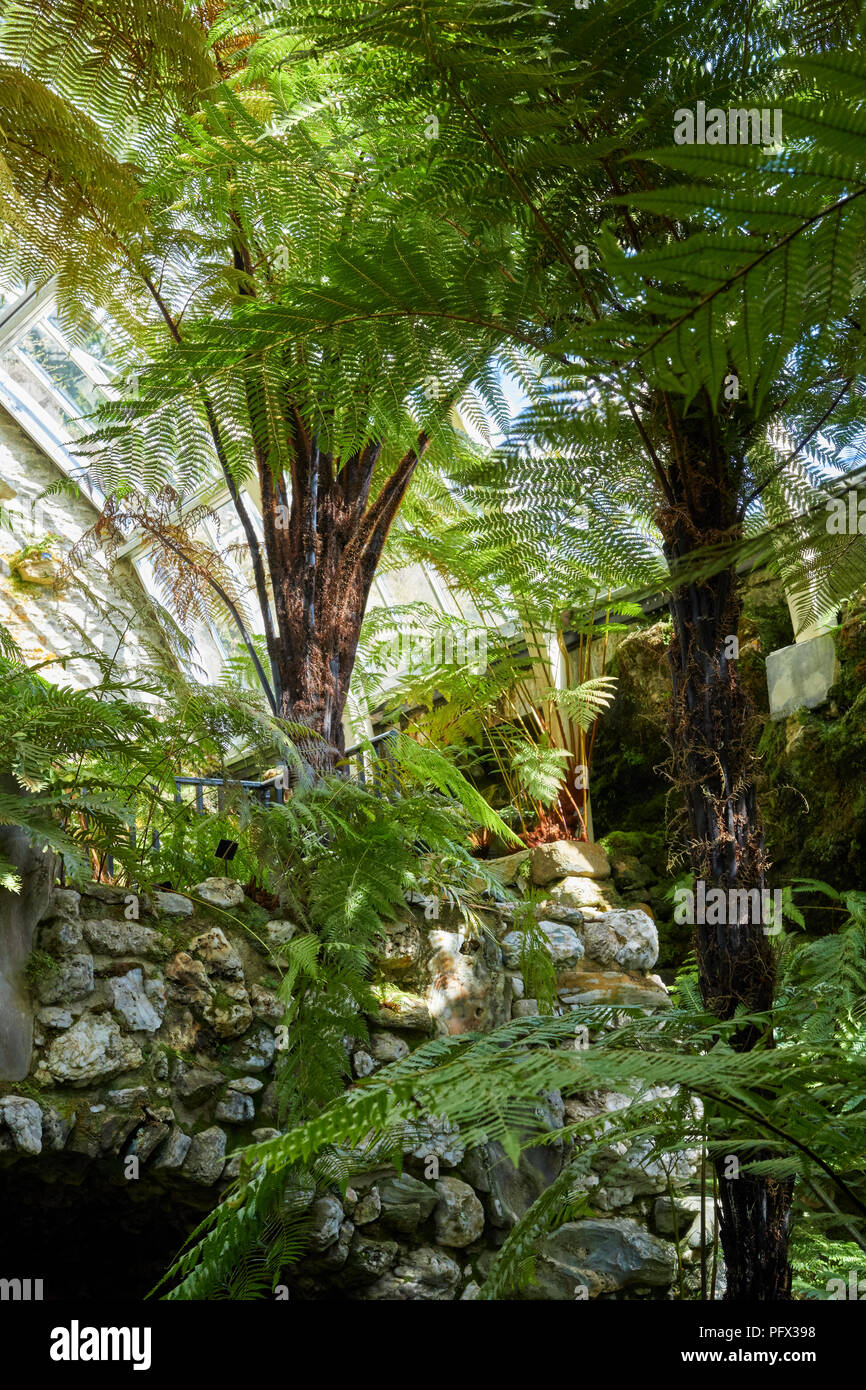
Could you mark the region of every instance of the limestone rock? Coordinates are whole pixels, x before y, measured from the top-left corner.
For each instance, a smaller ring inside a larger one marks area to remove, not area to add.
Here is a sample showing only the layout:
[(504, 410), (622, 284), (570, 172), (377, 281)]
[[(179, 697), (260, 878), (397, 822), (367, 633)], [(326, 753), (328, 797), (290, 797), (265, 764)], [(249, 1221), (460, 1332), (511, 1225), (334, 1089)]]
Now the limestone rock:
[(369, 1053), (376, 1062), (384, 1064), (401, 1060), (409, 1054), (409, 1048), (405, 1040), (391, 1033), (379, 1032), (374, 1032), (370, 1034)]
[(109, 1104), (121, 1108), (128, 1108), (146, 1101), (149, 1095), (147, 1085), (108, 1090), (107, 1097)]
[(402, 976), (412, 970), (420, 960), (422, 949), (421, 933), (416, 923), (412, 921), (383, 922), (376, 942), (375, 962), (381, 973), (387, 976)]
[(16, 1148), (19, 1152), (32, 1155), (40, 1154), (42, 1150), (43, 1116), (39, 1105), (35, 1100), (13, 1095), (0, 1098), (0, 1125), (5, 1124), (12, 1136)]
[(273, 1063), (276, 1048), (274, 1034), (266, 1025), (261, 1025), (250, 1031), (232, 1053), (232, 1066), (245, 1072), (259, 1072), (267, 1070)]
[(215, 1119), (220, 1122), (234, 1124), (243, 1124), (252, 1121), (255, 1115), (253, 1100), (250, 1096), (237, 1091), (229, 1091), (224, 1099), (217, 1104), (215, 1112)]
[(376, 1064), (373, 1058), (365, 1050), (359, 1050), (353, 1054), (352, 1062), (354, 1075), (358, 1078), (362, 1078), (371, 1075), (376, 1069)]
[(352, 1214), (352, 1218), (356, 1226), (368, 1224), (378, 1219), (381, 1213), (382, 1207), (381, 1196), (378, 1187), (374, 1185), (356, 1204)]
[(394, 1264), (400, 1249), (395, 1241), (369, 1239), (356, 1231), (351, 1244), (347, 1269), (351, 1273), (372, 1278), (380, 1277)]
[(435, 1214), (436, 1238), (438, 1244), (458, 1248), (470, 1245), (481, 1236), (484, 1226), (484, 1210), (482, 1204), (469, 1185), (457, 1178), (449, 1176), (441, 1178), (434, 1184), (438, 1199)]
[(192, 1004), (201, 1006), (211, 997), (214, 991), (205, 967), (201, 961), (195, 960), (185, 950), (175, 954), (166, 969), (166, 978), (172, 983), (175, 992)]
[(42, 1120), (42, 1147), (47, 1150), (54, 1151), (59, 1151), (63, 1149), (75, 1122), (75, 1115), (68, 1117), (64, 1116), (55, 1107), (48, 1107), (43, 1111)]
[(202, 899), (209, 904), (225, 910), (229, 910), (241, 906), (244, 901), (243, 887), (236, 881), (226, 877), (218, 876), (211, 876), (195, 886), (191, 891), (194, 896)]
[(98, 882), (90, 882), (83, 889), (81, 895), (107, 904), (124, 904), (128, 891), (124, 888)]
[(600, 1003), (630, 1005), (653, 1009), (670, 1007), (670, 999), (664, 987), (642, 976), (636, 976), (614, 971), (593, 970), (590, 966), (583, 964), (580, 968), (568, 970), (558, 975), (557, 982), (559, 999), (564, 1006), (576, 1008), (586, 1004)]
[(189, 1152), (193, 1140), (179, 1126), (175, 1125), (168, 1131), (165, 1141), (160, 1148), (158, 1155), (152, 1166), (156, 1169), (177, 1169), (181, 1168)]
[(54, 1006), (50, 1006), (37, 1010), (37, 1021), (45, 1027), (59, 1031), (71, 1027), (73, 1022), (73, 1014), (67, 1009)]
[(462, 1162), (465, 1154), (465, 1146), (460, 1142), (459, 1128), (443, 1118), (427, 1117), (413, 1122), (413, 1139), (418, 1141), (405, 1151), (422, 1161), (435, 1158), (447, 1166), (457, 1166)]
[(275, 1024), (281, 1022), (286, 1013), (286, 1006), (277, 995), (259, 984), (251, 984), (248, 990), (251, 1005), (254, 1017)]
[(426, 1032), (432, 1031), (433, 1020), (427, 1001), (422, 997), (402, 991), (391, 985), (373, 986), (371, 992), (379, 1005), (372, 1018), (381, 1025), (398, 1028), (413, 1029)]
[(608, 858), (602, 847), (596, 843), (571, 840), (564, 840), (538, 846), (532, 850), (531, 873), (533, 883), (538, 886), (544, 886), (552, 882), (572, 876), (578, 876), (599, 879), (609, 877), (611, 872)]
[[(654, 1205), (654, 1220), (656, 1229), (659, 1233), (672, 1239), (677, 1238), (690, 1249), (697, 1250), (701, 1248), (701, 1199), (699, 1195), (694, 1196), (682, 1194), (671, 1199), (669, 1195), (658, 1197)], [(704, 1206), (705, 1243), (710, 1246), (713, 1242), (715, 1225), (715, 1205), (712, 1198), (705, 1198)]]
[(156, 931), (135, 921), (116, 921), (109, 919), (88, 919), (83, 922), (84, 935), (94, 951), (108, 956), (138, 956), (151, 960), (158, 960), (166, 954), (165, 945)]
[(49, 906), (49, 913), (72, 918), (78, 918), (80, 911), (81, 894), (75, 890), (56, 887), (53, 891)]
[[(136, 1156), (141, 1163), (146, 1163), (164, 1141), (169, 1132), (167, 1124), (157, 1121), (147, 1121), (144, 1125), (140, 1126), (134, 1134), (126, 1152), (128, 1156)], [(180, 1157), (181, 1163), (189, 1146), (189, 1137), (179, 1130), (177, 1134), (181, 1134), (186, 1142)], [(165, 1164), (166, 1167), (178, 1167), (179, 1163)]]
[[(573, 927), (555, 921), (541, 920), (537, 924), (541, 933), (546, 939), (551, 956), (557, 968), (562, 969), (575, 965), (583, 957), (584, 947), (577, 933)], [(516, 929), (506, 935), (502, 943), (502, 952), (505, 963), (513, 968), (520, 967), (524, 946), (524, 933)]]
[(239, 1037), (251, 1026), (253, 1019), (249, 998), (243, 985), (227, 981), (201, 1004), (201, 1017), (221, 1038), (228, 1039)]
[[(555, 907), (576, 909), (595, 908), (607, 908), (608, 902), (602, 887), (598, 881), (585, 876), (571, 875), (553, 884), (550, 889), (549, 903)], [(544, 904), (544, 916), (553, 919), (555, 914), (546, 910), (548, 904)]]
[(214, 927), (190, 940), (187, 949), (190, 955), (197, 958), (204, 963), (209, 973), (236, 981), (243, 981), (244, 973), (241, 958), (221, 928)]
[(529, 1287), (524, 1296), (531, 1299), (574, 1300), (577, 1287), (583, 1284), (591, 1297), (635, 1286), (655, 1287), (669, 1285), (675, 1278), (677, 1265), (675, 1247), (651, 1235), (633, 1219), (620, 1217), (608, 1219), (588, 1219), (564, 1224), (544, 1238), (536, 1264), (537, 1283)]
[(568, 906), (549, 900), (535, 907), (534, 914), (537, 921), (548, 920), (568, 925), (579, 931), (586, 920), (601, 918), (601, 912), (586, 908), (582, 909)]
[(287, 920), (271, 920), (265, 925), (264, 936), (272, 951), (278, 951), (279, 947), (286, 945), (298, 931), (298, 926)]
[(551, 956), (557, 969), (567, 968), (577, 964), (584, 955), (584, 947), (576, 931), (571, 926), (541, 919), (538, 924), (539, 930), (548, 941)]
[(307, 1235), (308, 1246), (311, 1251), (322, 1252), (337, 1241), (344, 1218), (343, 1206), (334, 1196), (324, 1195), (314, 1201), (310, 1210), (310, 1224)]
[(219, 1178), (225, 1162), (226, 1134), (220, 1127), (213, 1126), (194, 1135), (182, 1168), (184, 1176), (202, 1185), (210, 1186)]
[(638, 910), (614, 910), (604, 914), (602, 921), (585, 925), (583, 936), (587, 956), (604, 967), (629, 972), (650, 970), (658, 956), (658, 937), (655, 922), (645, 913)]
[(104, 1016), (84, 1015), (72, 1028), (53, 1039), (45, 1058), (45, 1067), (58, 1083), (87, 1084), (142, 1065), (142, 1055), (138, 1047), (122, 1034), (115, 1021)]
[(562, 1151), (551, 1146), (536, 1146), (522, 1150), (516, 1166), (510, 1161), (499, 1141), (487, 1145), (479, 1154), (479, 1161), (485, 1165), (489, 1187), (488, 1209), (492, 1225), (501, 1229), (510, 1227), (522, 1218), (536, 1199), (558, 1177), (562, 1167)]
[(89, 953), (68, 955), (57, 962), (57, 968), (39, 980), (38, 991), (40, 1000), (43, 1004), (68, 1003), (85, 997), (92, 993), (94, 986), (93, 958)]
[(510, 886), (516, 882), (521, 868), (530, 857), (532, 852), (527, 849), (517, 851), (511, 854), (483, 861), (485, 869), (494, 875), (505, 886)]
[(465, 930), (455, 931), (433, 930), (428, 934), (432, 951), (428, 966), (431, 983), (427, 993), (427, 1002), (437, 1029), (440, 1033), (455, 1035), (476, 1031), (488, 1031), (508, 1019), (510, 998), (508, 978), (503, 973), (500, 952), (495, 943), (486, 938), (480, 941), (466, 938)]
[(194, 909), (192, 902), (183, 895), (164, 890), (154, 892), (153, 897), (155, 910), (160, 914), (172, 916), (192, 916)]
[(378, 1184), (379, 1190), (383, 1225), (409, 1235), (434, 1212), (437, 1202), (437, 1196), (431, 1187), (408, 1174), (404, 1174), (398, 1177), (388, 1178)]
[(512, 1018), (519, 1018), (539, 1016), (539, 1005), (537, 999), (532, 999), (526, 998), (515, 1001), (512, 1006)]
[(118, 1014), (131, 1031), (154, 1032), (160, 1028), (162, 1019), (145, 991), (142, 970), (137, 968), (121, 976), (112, 978), (108, 983), (112, 994), (114, 1012)]
[(249, 1076), (229, 1080), (228, 1089), (246, 1095), (252, 1095), (257, 1093), (263, 1089), (264, 1084), (260, 1078)]
[(455, 1299), (461, 1278), (460, 1266), (440, 1249), (422, 1246), (410, 1251), (404, 1251), (392, 1269), (363, 1292), (362, 1298), (372, 1301), (388, 1300), (403, 1301), (446, 1301)]
[(80, 950), (84, 945), (83, 925), (79, 920), (63, 917), (58, 917), (42, 925), (40, 929), (40, 944), (42, 949), (56, 957), (67, 956)]

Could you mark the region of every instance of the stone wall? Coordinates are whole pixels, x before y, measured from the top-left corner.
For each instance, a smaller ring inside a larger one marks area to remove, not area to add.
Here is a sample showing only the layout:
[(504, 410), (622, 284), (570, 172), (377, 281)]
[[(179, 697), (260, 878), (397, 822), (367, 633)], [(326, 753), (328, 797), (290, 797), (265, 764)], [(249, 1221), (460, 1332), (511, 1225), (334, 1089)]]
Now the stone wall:
[[(0, 1084), (0, 1157), (7, 1199), (15, 1172), (52, 1182), (55, 1193), (90, 1169), (123, 1220), (123, 1203), (148, 1191), (167, 1207), (207, 1209), (237, 1173), (243, 1145), (276, 1134), (275, 1067), (281, 1009), (272, 950), (296, 931), (291, 921), (262, 919), (233, 881), (211, 878), (185, 895), (161, 892), (138, 897), (95, 883), (79, 892), (56, 887), (37, 931), (29, 975), (34, 1021), (33, 1057), (26, 1081)], [(560, 1171), (570, 1149), (563, 1139), (524, 1152), (516, 1168), (497, 1144), (467, 1153), (459, 1135), (433, 1121), (406, 1155), (402, 1172), (385, 1165), (358, 1175), (344, 1195), (336, 1189), (307, 1193), (311, 1239), (304, 1261), (284, 1274), (292, 1296), (304, 1299), (472, 1299), (507, 1231)], [(367, 1046), (356, 1046), (350, 1062), (355, 1076), (365, 1078), (434, 1035), (483, 1031), (538, 1011), (537, 1001), (526, 997), (512, 903), (491, 900), (480, 942), (452, 912), (430, 921), (420, 903), (408, 903), (402, 920), (383, 926), (374, 985), (377, 1001)], [(698, 1257), (697, 1198), (677, 1195), (671, 1206), (667, 1168), (638, 1143), (605, 1150), (584, 1182), (590, 1204), (587, 1218), (566, 1223), (545, 1241), (527, 1298), (669, 1297), (678, 1278), (675, 1221), (685, 1268)], [(612, 884), (608, 859), (597, 846), (565, 842), (510, 856), (498, 868), (503, 880), (528, 875), (544, 898), (535, 911), (555, 965), (559, 1006), (564, 1011), (589, 1001), (667, 1007), (666, 989), (651, 971), (658, 953), (655, 926), (647, 912), (625, 903)], [(627, 1097), (597, 1094), (540, 1098), (549, 1128), (625, 1105)], [(694, 1185), (694, 1154), (673, 1163), (677, 1192)]]

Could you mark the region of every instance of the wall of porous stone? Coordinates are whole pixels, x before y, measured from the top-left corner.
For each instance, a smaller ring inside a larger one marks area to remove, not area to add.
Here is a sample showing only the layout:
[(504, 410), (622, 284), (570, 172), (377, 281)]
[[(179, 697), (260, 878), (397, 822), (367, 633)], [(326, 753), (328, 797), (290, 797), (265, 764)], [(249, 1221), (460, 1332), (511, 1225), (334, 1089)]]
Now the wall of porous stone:
[[(0, 1083), (0, 1159), (7, 1193), (16, 1172), (46, 1177), (57, 1191), (89, 1169), (108, 1185), (122, 1222), (125, 1183), (175, 1208), (208, 1208), (237, 1173), (243, 1146), (277, 1133), (274, 1075), (281, 1008), (272, 951), (296, 931), (287, 919), (267, 921), (229, 879), (210, 879), (183, 894), (159, 892), (130, 899), (124, 891), (93, 883), (79, 891), (55, 888), (35, 936), (28, 976), (33, 1014), (33, 1056), (26, 1081)], [(309, 1252), (284, 1275), (292, 1296), (307, 1299), (420, 1300), (472, 1299), (509, 1230), (562, 1169), (571, 1148), (563, 1139), (525, 1151), (516, 1168), (497, 1144), (467, 1152), (459, 1134), (431, 1119), (428, 1133), (415, 1136), (402, 1168), (377, 1166), (353, 1179), (348, 1191), (309, 1191)], [(356, 1078), (367, 1077), (435, 1035), (484, 1031), (539, 1011), (520, 973), (520, 937), (514, 930), (514, 903), (489, 901), (486, 930), (478, 940), (452, 911), (428, 921), (423, 904), (408, 902), (402, 920), (383, 925), (374, 983), (377, 1008), (369, 1020), (369, 1044), (355, 1047), (350, 1062)], [(523, 1298), (668, 1297), (679, 1282), (676, 1230), (685, 1271), (700, 1257), (699, 1199), (693, 1196), (697, 1154), (660, 1161), (638, 1142), (605, 1149), (585, 1179), (590, 1215), (563, 1225), (544, 1241), (537, 1264), (538, 1282), (523, 1292)], [(664, 985), (652, 972), (659, 946), (652, 917), (616, 892), (606, 854), (597, 846), (563, 842), (510, 856), (495, 866), (504, 882), (528, 875), (543, 898), (535, 913), (555, 966), (559, 1006), (564, 1011), (595, 1001), (664, 1010), (669, 1001)], [(629, 1098), (612, 1094), (552, 1095), (539, 1099), (548, 1129), (627, 1105)]]

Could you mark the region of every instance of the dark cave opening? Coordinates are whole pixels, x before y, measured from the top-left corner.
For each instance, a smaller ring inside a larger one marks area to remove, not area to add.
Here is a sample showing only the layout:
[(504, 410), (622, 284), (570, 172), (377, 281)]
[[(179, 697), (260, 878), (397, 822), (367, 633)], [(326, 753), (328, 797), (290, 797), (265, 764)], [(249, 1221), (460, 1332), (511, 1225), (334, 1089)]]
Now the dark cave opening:
[(213, 1200), (167, 1189), (163, 1184), (119, 1178), (117, 1166), (90, 1162), (79, 1168), (70, 1154), (63, 1165), (48, 1164), (38, 1158), (18, 1160), (0, 1173), (0, 1279), (41, 1279), (43, 1300), (142, 1301), (162, 1276)]

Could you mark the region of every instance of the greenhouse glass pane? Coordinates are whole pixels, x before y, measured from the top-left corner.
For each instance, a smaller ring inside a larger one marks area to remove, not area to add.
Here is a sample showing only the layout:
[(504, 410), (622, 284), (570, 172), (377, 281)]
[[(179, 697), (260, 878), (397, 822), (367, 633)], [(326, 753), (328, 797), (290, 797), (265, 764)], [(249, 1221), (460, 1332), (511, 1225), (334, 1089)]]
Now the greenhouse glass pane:
[(72, 359), (67, 352), (42, 326), (37, 324), (17, 344), (18, 348), (42, 370), (56, 389), (60, 392), (72, 418), (91, 414), (105, 399), (105, 395), (96, 384), (91, 381)]

